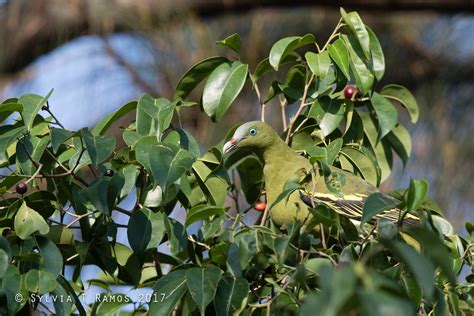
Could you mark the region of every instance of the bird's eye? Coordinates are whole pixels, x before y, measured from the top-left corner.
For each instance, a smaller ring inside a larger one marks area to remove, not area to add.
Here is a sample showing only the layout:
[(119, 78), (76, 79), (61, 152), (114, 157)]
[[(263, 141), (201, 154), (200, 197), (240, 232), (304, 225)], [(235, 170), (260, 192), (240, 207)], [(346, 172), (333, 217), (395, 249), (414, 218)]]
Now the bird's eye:
[(249, 135), (254, 136), (257, 134), (257, 130), (255, 128), (251, 128), (249, 131)]

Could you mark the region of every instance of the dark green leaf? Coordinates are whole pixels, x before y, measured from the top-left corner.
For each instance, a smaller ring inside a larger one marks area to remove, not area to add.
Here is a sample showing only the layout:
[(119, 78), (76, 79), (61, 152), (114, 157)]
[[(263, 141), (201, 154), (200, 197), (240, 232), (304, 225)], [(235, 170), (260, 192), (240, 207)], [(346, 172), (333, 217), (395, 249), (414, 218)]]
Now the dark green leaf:
[(379, 134), (378, 138), (379, 140), (386, 136), (396, 125), (398, 121), (398, 115), (397, 111), (393, 105), (384, 97), (378, 93), (374, 92), (371, 98), (371, 104), (375, 111), (377, 116), (377, 120), (379, 128)]
[(427, 194), (429, 191), (429, 187), (428, 182), (422, 179), (415, 180), (411, 179), (410, 184), (406, 200), (407, 211), (412, 212), (416, 211), (420, 206), (427, 196)]
[(249, 285), (246, 279), (242, 278), (238, 278), (226, 277), (219, 282), (214, 302), (215, 309), (218, 316), (225, 315), (238, 315), (242, 311), (245, 306), (247, 299), (249, 291)]
[(207, 219), (213, 216), (223, 214), (226, 210), (226, 209), (209, 205), (197, 205), (187, 211), (186, 215), (185, 226), (186, 227), (195, 222), (200, 220)]
[(374, 83), (374, 76), (365, 61), (361, 50), (359, 45), (352, 36), (343, 34), (340, 35), (344, 42), (347, 49), (350, 57), (349, 62), (357, 86), (364, 96), (371, 90)]
[(124, 116), (137, 108), (137, 103), (135, 100), (124, 105), (116, 111), (111, 113), (107, 115), (98, 122), (92, 130), (92, 134), (95, 135), (103, 135), (108, 129), (112, 124)]
[(54, 242), (45, 237), (40, 236), (36, 236), (36, 240), (39, 252), (43, 259), (40, 267), (45, 270), (53, 274), (55, 277), (61, 273), (63, 268), (63, 257), (60, 251)]
[(323, 134), (323, 136), (327, 136), (337, 129), (344, 118), (345, 106), (344, 101), (336, 99), (332, 99), (326, 96), (318, 99), (311, 107), (308, 114), (308, 117), (312, 117), (316, 119)]
[(12, 113), (17, 112), (21, 114), (23, 109), (23, 106), (19, 103), (15, 103), (11, 102), (13, 103), (4, 103), (0, 104), (0, 123), (1, 123), (7, 119)]
[(340, 11), (342, 17), (346, 25), (354, 36), (357, 38), (359, 43), (366, 58), (370, 58), (370, 41), (369, 34), (365, 26), (357, 12), (352, 12), (346, 13), (342, 7)]
[(199, 62), (192, 66), (183, 76), (178, 83), (173, 96), (174, 99), (179, 98), (186, 99), (193, 89), (205, 78), (217, 67), (223, 63), (227, 62), (229, 59), (222, 57), (212, 57)]
[(178, 302), (184, 295), (187, 292), (185, 274), (186, 276), (186, 270), (174, 270), (159, 279), (157, 283), (154, 286), (154, 292), (153, 296), (157, 298), (156, 300), (151, 300), (150, 305), (150, 309), (149, 311), (150, 315), (170, 315), (173, 310)]
[(378, 183), (378, 179), (376, 167), (371, 159), (362, 152), (354, 148), (346, 148), (341, 149), (341, 153), (343, 153), (357, 169), (368, 182), (376, 186)]
[(248, 65), (243, 64), (239, 61), (233, 61), (235, 62), (223, 63), (213, 70), (206, 82), (203, 92), (202, 99), (203, 108), (206, 114), (214, 121), (219, 121), (236, 98), (242, 89), (245, 83), (248, 71)]
[(115, 148), (116, 141), (114, 136), (99, 136), (101, 135), (96, 136), (91, 133), (87, 128), (82, 129), (82, 133), (86, 149), (93, 164), (97, 165), (102, 162), (110, 156)]
[(40, 138), (33, 135), (26, 135), (17, 142), (16, 151), (17, 157), (17, 162), (18, 170), (23, 174), (28, 175), (32, 175), (37, 169), (37, 163), (41, 158), (49, 142), (48, 137), (44, 137)]
[(376, 215), (381, 213), (384, 211), (392, 209), (396, 207), (399, 201), (381, 192), (377, 192), (370, 194), (364, 205), (361, 221), (361, 225), (365, 223)]
[(384, 74), (385, 70), (385, 61), (383, 52), (380, 43), (375, 34), (369, 27), (366, 27), (367, 31), (369, 35), (370, 42), (371, 64), (371, 68), (377, 80), (380, 81)]
[(348, 81), (350, 78), (349, 69), (349, 54), (344, 43), (342, 39), (338, 39), (329, 45), (327, 49), (330, 57), (336, 64), (342, 72)]
[(233, 34), (227, 37), (223, 40), (216, 41), (216, 45), (217, 44), (228, 47), (229, 48), (233, 50), (238, 54), (241, 46), (241, 41), (240, 36), (236, 33)]
[(298, 48), (315, 42), (314, 35), (308, 34), (302, 37), (297, 36), (287, 37), (279, 40), (272, 46), (269, 57), (269, 62), (272, 67), (276, 70), (278, 70), (282, 60), (291, 52)]
[(33, 122), (36, 116), (53, 92), (53, 88), (44, 98), (38, 95), (32, 94), (27, 94), (23, 95), (19, 98), (18, 103), (22, 104), (23, 106), (22, 116), (26, 127), (29, 132), (32, 128)]
[(259, 159), (253, 156), (249, 156), (241, 161), (236, 167), (239, 174), (240, 179), (241, 183), (241, 188), (245, 196), (248, 203), (251, 204), (255, 202), (258, 198), (262, 187), (263, 179), (263, 169)]
[(409, 90), (402, 86), (394, 84), (384, 86), (380, 93), (380, 94), (387, 98), (398, 101), (406, 108), (410, 115), (411, 121), (413, 123), (417, 123), (419, 116), (419, 110), (418, 105), (414, 97)]
[(153, 177), (155, 183), (158, 183), (164, 190), (171, 184), (178, 180), (182, 174), (190, 169), (196, 158), (189, 152), (181, 148), (163, 143), (157, 143), (156, 138), (157, 137), (150, 136), (146, 137), (142, 137), (135, 146), (136, 158), (147, 170)]
[(56, 128), (51, 128), (51, 132), (50, 133), (52, 148), (54, 153), (56, 154), (59, 148), (59, 146), (74, 135), (77, 133), (73, 132), (64, 129)]
[(395, 151), (402, 161), (405, 167), (411, 154), (411, 138), (409, 133), (403, 125), (399, 123), (396, 127), (391, 130), (391, 132), (386, 136)]
[(165, 231), (164, 214), (160, 212), (155, 213), (147, 209), (143, 209), (133, 213), (130, 217), (127, 227), (127, 234), (129, 243), (131, 247), (135, 252), (142, 253), (149, 249), (154, 249), (160, 244), (163, 238)]
[(186, 274), (186, 283), (189, 291), (192, 297), (199, 309), (201, 313), (201, 315), (205, 315), (205, 311), (207, 306), (214, 298), (222, 271), (218, 267), (210, 266), (206, 268), (193, 268), (187, 269)]
[(431, 261), (426, 257), (417, 251), (412, 247), (400, 241), (396, 240), (386, 241), (386, 242), (391, 250), (405, 263), (409, 270), (411, 272), (418, 282), (423, 291), (423, 296), (430, 300), (434, 294), (435, 286), (434, 280), (435, 272), (435, 267)]
[[(250, 75), (251, 79), (254, 83), (258, 81), (264, 74), (274, 69), (273, 68), (270, 64), (269, 59), (270, 58), (265, 58), (258, 64), (253, 74)], [(285, 56), (280, 62), (280, 66), (286, 64), (300, 60), (300, 56), (293, 52), (291, 52)]]

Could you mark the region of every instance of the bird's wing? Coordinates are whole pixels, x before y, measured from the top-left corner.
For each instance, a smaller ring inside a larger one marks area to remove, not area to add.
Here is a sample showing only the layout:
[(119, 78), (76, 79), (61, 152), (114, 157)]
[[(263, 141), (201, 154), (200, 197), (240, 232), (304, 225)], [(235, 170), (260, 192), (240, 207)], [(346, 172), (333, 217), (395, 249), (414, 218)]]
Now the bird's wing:
[[(321, 205), (325, 205), (340, 214), (357, 221), (361, 221), (364, 205), (369, 195), (376, 192), (380, 192), (378, 189), (354, 174), (348, 172), (337, 168), (331, 167), (333, 174), (329, 179), (321, 176), (316, 178), (315, 183), (307, 183), (300, 192), (301, 200), (310, 207)], [(399, 220), (401, 214), (399, 209), (393, 208), (380, 213), (376, 215), (373, 221), (383, 218), (396, 222)], [(419, 222), (418, 218), (411, 214), (407, 214), (404, 218), (404, 224), (415, 224)], [(399, 204), (400, 201), (388, 195), (383, 196), (388, 200), (393, 200), (394, 204)]]

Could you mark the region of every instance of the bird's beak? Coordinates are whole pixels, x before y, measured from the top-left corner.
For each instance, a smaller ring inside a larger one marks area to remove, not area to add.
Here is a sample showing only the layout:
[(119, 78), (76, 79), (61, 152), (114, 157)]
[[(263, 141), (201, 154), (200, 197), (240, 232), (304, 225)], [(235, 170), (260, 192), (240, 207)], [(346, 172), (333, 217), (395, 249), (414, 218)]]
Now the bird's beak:
[(226, 154), (232, 151), (237, 148), (237, 140), (233, 138), (232, 139), (225, 143), (223, 149), (223, 153)]

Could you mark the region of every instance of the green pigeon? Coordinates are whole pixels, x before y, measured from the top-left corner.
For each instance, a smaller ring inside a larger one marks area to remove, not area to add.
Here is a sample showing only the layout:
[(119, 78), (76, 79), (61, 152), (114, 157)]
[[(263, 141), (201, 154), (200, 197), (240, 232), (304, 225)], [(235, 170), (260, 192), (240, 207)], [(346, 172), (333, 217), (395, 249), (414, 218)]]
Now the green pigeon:
[[(313, 165), (303, 156), (297, 153), (285, 143), (271, 126), (261, 121), (251, 121), (243, 124), (237, 128), (232, 137), (223, 147), (224, 154), (242, 148), (249, 149), (257, 154), (264, 164), (264, 176), (267, 204), (270, 208), (270, 216), (274, 223), (281, 226), (297, 220), (305, 222), (311, 214), (309, 208), (323, 204), (352, 220), (360, 221), (365, 201), (370, 194), (380, 191), (374, 186), (354, 174), (335, 167), (330, 167), (330, 174), (338, 176), (328, 180), (327, 172), (325, 177), (317, 165)], [(306, 181), (301, 189), (293, 191), (287, 198), (279, 199), (280, 194), (284, 191), (286, 182), (290, 179), (308, 178), (308, 174), (311, 179)], [(399, 217), (399, 210), (393, 208), (378, 214), (376, 218), (386, 218), (396, 222)], [(418, 218), (408, 213), (403, 222), (411, 224), (418, 222)], [(390, 196), (383, 194), (383, 199), (390, 204), (396, 205), (401, 202)]]

